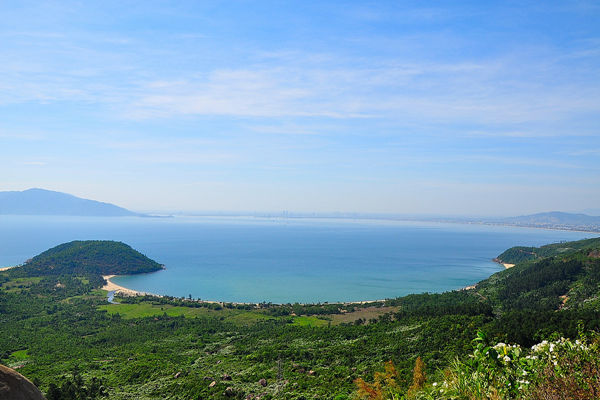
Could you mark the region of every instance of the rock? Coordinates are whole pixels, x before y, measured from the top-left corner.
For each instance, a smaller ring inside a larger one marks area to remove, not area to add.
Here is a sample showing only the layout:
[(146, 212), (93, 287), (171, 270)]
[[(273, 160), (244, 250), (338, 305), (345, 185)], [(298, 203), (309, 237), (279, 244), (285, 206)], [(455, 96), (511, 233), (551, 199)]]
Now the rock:
[(45, 400), (45, 399), (41, 391), (25, 377), (12, 369), (2, 365), (0, 365), (0, 399), (7, 400)]
[(179, 378), (181, 374), (181, 372), (177, 372), (174, 376), (174, 378)]
[(212, 381), (209, 385), (209, 388), (211, 388), (215, 386), (216, 385), (216, 381)]
[(213, 378), (208, 376), (206, 376), (203, 378), (204, 380), (213, 381)]
[(222, 380), (229, 381), (233, 380), (232, 379), (232, 377), (230, 375), (226, 374), (225, 374), (222, 376)]
[(234, 391), (232, 387), (227, 387), (225, 390), (224, 394), (229, 397), (229, 396), (233, 396), (234, 395)]
[(267, 385), (267, 383), (266, 379), (263, 378), (259, 380), (258, 383), (259, 384), (264, 387), (268, 386)]
[(308, 373), (309, 376), (315, 376), (316, 374), (316, 372), (312, 370), (309, 370)]
[(306, 370), (303, 368), (301, 368), (297, 370), (299, 371), (297, 372), (301, 373), (305, 373)]

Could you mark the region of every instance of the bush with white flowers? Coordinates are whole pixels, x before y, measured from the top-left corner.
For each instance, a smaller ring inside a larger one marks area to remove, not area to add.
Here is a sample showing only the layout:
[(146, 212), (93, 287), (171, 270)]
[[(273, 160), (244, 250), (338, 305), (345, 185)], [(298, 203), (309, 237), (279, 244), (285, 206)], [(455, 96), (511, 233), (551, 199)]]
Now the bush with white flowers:
[(600, 377), (597, 372), (600, 371), (600, 349), (597, 336), (590, 341), (584, 336), (577, 340), (562, 338), (551, 341), (544, 341), (529, 348), (504, 343), (490, 344), (485, 334), (480, 332), (475, 340), (475, 350), (465, 361), (456, 360), (451, 367), (444, 372), (444, 380), (433, 383), (416, 397), (423, 399), (541, 399), (546, 398), (547, 393), (562, 393), (568, 398), (586, 398), (588, 397), (569, 397), (594, 395), (600, 388)]

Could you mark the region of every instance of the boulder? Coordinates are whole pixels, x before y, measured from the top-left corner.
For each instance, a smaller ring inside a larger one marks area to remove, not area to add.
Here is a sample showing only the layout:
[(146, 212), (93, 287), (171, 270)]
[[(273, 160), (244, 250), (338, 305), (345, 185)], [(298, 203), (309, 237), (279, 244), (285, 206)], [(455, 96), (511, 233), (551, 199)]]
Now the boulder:
[(258, 383), (260, 385), (264, 387), (268, 386), (267, 385), (267, 383), (266, 379), (263, 378), (259, 380)]
[(12, 369), (2, 365), (0, 365), (0, 399), (7, 400), (45, 400), (45, 398), (40, 390), (35, 385), (22, 375)]

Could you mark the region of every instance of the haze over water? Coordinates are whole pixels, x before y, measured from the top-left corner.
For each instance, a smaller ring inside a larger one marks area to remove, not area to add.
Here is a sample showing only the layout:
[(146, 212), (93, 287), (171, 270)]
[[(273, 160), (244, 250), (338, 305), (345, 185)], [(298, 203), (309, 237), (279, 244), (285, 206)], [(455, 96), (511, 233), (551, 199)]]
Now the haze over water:
[(503, 268), (490, 260), (508, 248), (517, 245), (539, 245), (566, 240), (574, 240), (598, 236), (590, 233), (492, 226), (382, 221), (324, 219), (280, 219), (229, 217), (181, 217), (165, 219), (0, 216), (0, 266), (16, 265), (53, 246), (72, 240), (101, 239), (122, 241), (166, 266), (166, 270), (151, 274), (113, 278), (115, 283), (137, 290), (159, 294), (238, 302), (320, 302), (373, 300), (400, 296), (412, 293), (447, 291), (474, 284)]

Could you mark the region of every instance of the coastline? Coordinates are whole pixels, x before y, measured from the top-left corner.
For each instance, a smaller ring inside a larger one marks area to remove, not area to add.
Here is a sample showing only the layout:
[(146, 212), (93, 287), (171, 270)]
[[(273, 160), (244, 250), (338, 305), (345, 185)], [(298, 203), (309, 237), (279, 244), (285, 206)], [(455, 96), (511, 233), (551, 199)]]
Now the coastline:
[[(116, 284), (110, 280), (118, 275), (103, 275), (102, 277), (108, 282), (100, 289), (110, 292), (118, 293), (127, 296), (148, 296), (163, 297), (163, 296), (152, 293), (133, 290)], [(241, 305), (257, 305), (261, 303), (235, 302), (231, 302), (211, 300), (189, 300), (185, 297), (183, 301), (189, 301), (212, 304), (218, 304), (222, 305), (226, 303)], [(348, 305), (357, 304), (367, 304), (384, 302), (387, 300), (383, 299), (381, 300), (370, 300), (329, 303), (332, 304)], [(314, 303), (300, 303), (303, 305), (311, 305)]]
[(147, 295), (158, 296), (158, 295), (150, 293), (138, 291), (131, 289), (118, 285), (111, 281), (110, 279), (118, 275), (103, 275), (102, 277), (108, 282), (100, 289), (105, 290), (110, 292), (111, 291), (128, 296), (142, 296)]
[(17, 267), (15, 266), (9, 266), (7, 267), (0, 267), (0, 272), (6, 271), (10, 269)]
[(517, 264), (506, 263), (501, 260), (497, 258), (493, 258), (492, 261), (501, 265), (504, 266), (505, 269), (508, 269), (513, 267)]

